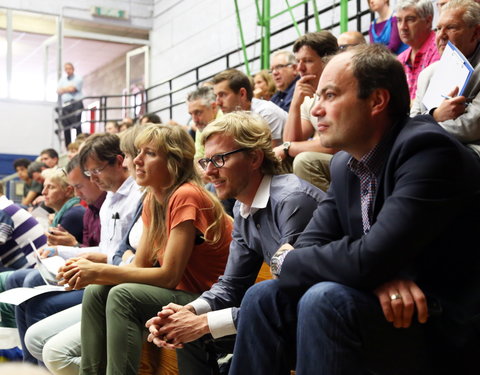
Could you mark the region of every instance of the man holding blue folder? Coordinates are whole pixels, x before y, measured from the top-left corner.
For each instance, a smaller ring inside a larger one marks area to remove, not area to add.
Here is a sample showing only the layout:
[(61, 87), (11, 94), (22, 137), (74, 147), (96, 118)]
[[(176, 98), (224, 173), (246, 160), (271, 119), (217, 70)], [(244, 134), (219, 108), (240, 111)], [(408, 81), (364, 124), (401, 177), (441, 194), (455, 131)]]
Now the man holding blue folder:
[(440, 93), (445, 98), (439, 106), (428, 111), (422, 101), (439, 63), (435, 63), (426, 68), (419, 76), (417, 94), (410, 112), (411, 116), (429, 113), (444, 129), (469, 147), (480, 157), (480, 30), (480, 5), (472, 0), (450, 0), (443, 8), (437, 25), (436, 38), (437, 49), (441, 55), (449, 41), (468, 59), (474, 70), (461, 96), (457, 96), (459, 92), (459, 87), (452, 87), (450, 92)]

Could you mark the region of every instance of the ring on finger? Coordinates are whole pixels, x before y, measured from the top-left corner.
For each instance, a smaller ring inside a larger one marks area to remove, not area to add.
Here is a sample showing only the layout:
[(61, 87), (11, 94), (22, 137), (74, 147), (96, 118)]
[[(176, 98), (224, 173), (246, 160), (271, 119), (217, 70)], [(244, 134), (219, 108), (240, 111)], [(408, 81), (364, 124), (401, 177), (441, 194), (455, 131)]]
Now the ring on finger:
[(402, 299), (402, 296), (398, 293), (393, 293), (395, 294), (391, 294), (390, 297), (391, 301)]

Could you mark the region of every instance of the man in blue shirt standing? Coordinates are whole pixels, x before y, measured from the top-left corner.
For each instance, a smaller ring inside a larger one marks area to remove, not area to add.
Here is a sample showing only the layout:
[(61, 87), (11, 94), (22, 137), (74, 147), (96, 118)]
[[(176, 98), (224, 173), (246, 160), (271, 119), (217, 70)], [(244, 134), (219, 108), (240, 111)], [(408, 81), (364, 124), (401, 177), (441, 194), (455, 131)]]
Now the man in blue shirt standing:
[(59, 80), (57, 88), (57, 94), (59, 95), (61, 103), (61, 111), (58, 111), (62, 117), (61, 122), (64, 129), (65, 143), (68, 146), (71, 142), (71, 129), (75, 129), (78, 135), (81, 131), (81, 110), (84, 108), (81, 99), (83, 98), (82, 91), (83, 81), (81, 77), (74, 74), (74, 65), (68, 61), (64, 66), (66, 75)]

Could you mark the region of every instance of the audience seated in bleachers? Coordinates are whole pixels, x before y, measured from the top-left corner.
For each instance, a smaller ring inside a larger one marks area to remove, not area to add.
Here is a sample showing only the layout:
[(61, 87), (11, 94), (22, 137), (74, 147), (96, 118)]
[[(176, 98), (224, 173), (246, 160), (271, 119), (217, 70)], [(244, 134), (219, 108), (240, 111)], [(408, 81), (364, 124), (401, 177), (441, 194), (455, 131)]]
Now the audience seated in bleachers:
[[(181, 350), (191, 354), (184, 356), (190, 359), (189, 374), (202, 374), (207, 373), (196, 368), (193, 358), (203, 358), (207, 367), (207, 350), (205, 343), (199, 348), (186, 344), (210, 334), (216, 339), (236, 333), (236, 326), (239, 314), (238, 306), (246, 290), (254, 283), (263, 261), (270, 264), (271, 250), (285, 241), (293, 241), (304, 229), (316, 207), (325, 195), (322, 191), (293, 175), (279, 175), (279, 163), (271, 148), (271, 133), (265, 121), (257, 116), (239, 112), (225, 115), (207, 126), (204, 132), (204, 143), (207, 156), (199, 161), (206, 173), (212, 180), (220, 199), (234, 198), (238, 200), (235, 209), (234, 231), (226, 271), (219, 281), (197, 299), (185, 305), (177, 302), (169, 304), (161, 313), (161, 318), (153, 318), (147, 323), (151, 333), (149, 340), (160, 346), (176, 347), (179, 343), (185, 344)], [(222, 345), (225, 349), (233, 350), (233, 340), (229, 340), (231, 345)], [(161, 311), (162, 305), (158, 304), (156, 309)], [(228, 158), (223, 155), (230, 152)]]
[[(119, 147), (119, 139), (117, 135), (103, 134), (97, 134), (88, 138), (79, 154), (81, 167), (97, 185), (101, 189), (108, 192), (105, 200), (100, 210), (101, 232), (99, 246), (82, 253), (84, 257), (96, 262), (111, 262), (135, 214), (141, 194), (137, 185), (123, 166), (123, 155)], [(30, 299), (16, 307), (15, 315), (24, 353), (24, 360), (34, 363), (38, 362), (26, 348), (23, 340), (27, 328), (38, 321), (57, 312), (80, 303), (83, 295), (83, 291), (74, 291), (67, 293), (63, 292), (40, 295)], [(23, 285), (10, 285), (10, 276), (7, 280), (7, 288), (19, 286), (31, 286), (24, 284), (29, 280), (25, 279)]]
[[(201, 187), (193, 166), (194, 144), (190, 136), (180, 127), (149, 124), (135, 140), (140, 152), (135, 159), (138, 183), (148, 187), (143, 216), (144, 228), (134, 262), (133, 267), (87, 266), (90, 262), (81, 260), (64, 269), (63, 275), (71, 287), (83, 287), (83, 283), (120, 284), (114, 287), (97, 285), (88, 287), (83, 301), (82, 326), (81, 373), (104, 373), (106, 365), (108, 373), (119, 366), (124, 374), (136, 374), (141, 352), (143, 322), (157, 310), (151, 303), (152, 299), (163, 305), (175, 299), (185, 303), (196, 297), (201, 291), (208, 289), (224, 270), (231, 238), (231, 221), (225, 214), (219, 202)], [(170, 201), (168, 216), (151, 216), (166, 206), (165, 200)], [(124, 328), (128, 326), (129, 332), (139, 331), (136, 335), (128, 335), (124, 329), (114, 329), (118, 334), (112, 335), (112, 325)], [(114, 308), (115, 314), (108, 313), (104, 308), (108, 297), (108, 305)], [(130, 348), (127, 356), (121, 348), (126, 345)], [(88, 271), (93, 268), (103, 268), (100, 273)], [(169, 170), (174, 171), (170, 178), (165, 178)], [(151, 267), (158, 261), (163, 267)], [(161, 237), (164, 230), (168, 235), (168, 239)], [(70, 351), (72, 345), (66, 345), (65, 350)], [(108, 340), (103, 338), (108, 328)], [(78, 279), (77, 271), (82, 273), (82, 278)], [(167, 154), (177, 156), (166, 159)], [(130, 302), (120, 301), (126, 297)], [(118, 302), (120, 307), (112, 306)], [(108, 365), (106, 359), (108, 347)], [(79, 331), (75, 337), (80, 337)]]
[(477, 157), (444, 130), (429, 116), (408, 117), (410, 97), (402, 65), (384, 46), (357, 46), (332, 58), (323, 71), (319, 84), (320, 99), (312, 111), (326, 126), (319, 131), (323, 144), (343, 150), (334, 156), (331, 166), (332, 182), (326, 199), (321, 202), (308, 225), (296, 241), (282, 245), (271, 261), (271, 271), (279, 278), (255, 284), (248, 290), (242, 302), (230, 375), (266, 375), (287, 374), (295, 361), (297, 374), (447, 374), (478, 375), (478, 357), (480, 350), (480, 336), (477, 325), (480, 307), (480, 253), (478, 249), (478, 229), (480, 225), (480, 164)]
[[(78, 373), (80, 361), (80, 329), (81, 305), (75, 305), (82, 301), (83, 291), (69, 292), (71, 302), (70, 306), (74, 306), (54, 314), (32, 325), (25, 334), (25, 345), (33, 357), (44, 362), (47, 367), (53, 374)], [(111, 263), (117, 265), (124, 263), (129, 264), (134, 256), (142, 231), (141, 214), (143, 205), (140, 201), (120, 243), (119, 243)], [(74, 186), (81, 186), (77, 188), (78, 195), (84, 196), (86, 200), (93, 201), (98, 191), (98, 186), (86, 178), (83, 174), (80, 165), (75, 166), (69, 165), (72, 169), (69, 173), (69, 179)], [(135, 176), (132, 166), (133, 158), (138, 154), (133, 142), (141, 127), (135, 126), (122, 133), (120, 148), (125, 156), (124, 160), (131, 176)], [(84, 238), (84, 245), (93, 247), (94, 243), (87, 244), (97, 239), (105, 241), (106, 234), (95, 231), (95, 224), (92, 222), (90, 227), (93, 231), (88, 238)], [(89, 251), (93, 250), (86, 248), (77, 249), (77, 257), (83, 258), (94, 261), (99, 257)], [(103, 216), (103, 226), (109, 226), (111, 218)], [(65, 254), (65, 250), (58, 247), (60, 255)], [(105, 192), (95, 201), (98, 205)], [(73, 258), (76, 254), (70, 253)]]
[(438, 61), (432, 64), (419, 74), (417, 93), (410, 112), (411, 116), (428, 113), (447, 131), (463, 143), (467, 145), (480, 157), (480, 5), (472, 0), (452, 0), (443, 6), (437, 26), (436, 42), (439, 53), (442, 54), (448, 41), (454, 44), (470, 62), (474, 69), (473, 73), (461, 96), (458, 96), (459, 87), (451, 87), (451, 92), (438, 93), (448, 97), (438, 107), (429, 109), (422, 102), (431, 80), (439, 65)]

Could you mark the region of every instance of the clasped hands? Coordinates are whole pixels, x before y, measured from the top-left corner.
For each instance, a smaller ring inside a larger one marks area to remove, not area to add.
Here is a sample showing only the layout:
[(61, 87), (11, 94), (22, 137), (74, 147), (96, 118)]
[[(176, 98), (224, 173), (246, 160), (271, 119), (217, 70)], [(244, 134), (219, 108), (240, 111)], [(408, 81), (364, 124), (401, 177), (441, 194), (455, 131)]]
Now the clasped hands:
[(64, 266), (59, 269), (59, 273), (57, 274), (56, 279), (59, 280), (59, 285), (65, 285), (67, 290), (78, 290), (84, 288), (96, 279), (98, 270), (98, 264), (89, 260), (84, 257), (78, 257), (76, 258), (72, 258), (67, 261)]
[(208, 323), (206, 314), (196, 315), (191, 306), (183, 306), (171, 303), (161, 309), (157, 315), (146, 322), (146, 326), (150, 332), (147, 339), (148, 341), (153, 343), (159, 347), (163, 347), (169, 349), (176, 349), (183, 348), (184, 344), (195, 340), (209, 333)]

